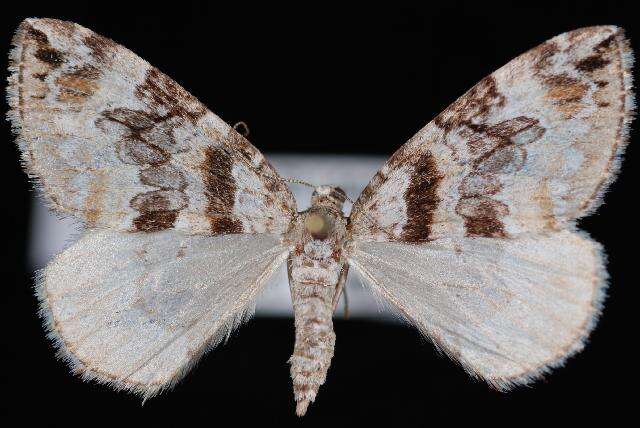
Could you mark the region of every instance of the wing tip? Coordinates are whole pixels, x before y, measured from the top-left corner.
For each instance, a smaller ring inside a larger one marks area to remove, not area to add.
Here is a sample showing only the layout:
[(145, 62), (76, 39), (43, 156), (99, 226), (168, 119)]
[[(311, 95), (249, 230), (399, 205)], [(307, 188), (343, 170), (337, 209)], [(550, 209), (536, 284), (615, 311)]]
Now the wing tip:
[(6, 115), (7, 119), (10, 123), (15, 134), (19, 135), (21, 131), (24, 102), (22, 91), (23, 79), (23, 71), (25, 34), (31, 29), (30, 38), (37, 42), (45, 44), (49, 43), (48, 38), (54, 32), (68, 36), (82, 27), (72, 22), (60, 20), (52, 18), (42, 18), (30, 17), (21, 21), (16, 28), (11, 40), (8, 58), (8, 71), (6, 95), (9, 106), (10, 107)]

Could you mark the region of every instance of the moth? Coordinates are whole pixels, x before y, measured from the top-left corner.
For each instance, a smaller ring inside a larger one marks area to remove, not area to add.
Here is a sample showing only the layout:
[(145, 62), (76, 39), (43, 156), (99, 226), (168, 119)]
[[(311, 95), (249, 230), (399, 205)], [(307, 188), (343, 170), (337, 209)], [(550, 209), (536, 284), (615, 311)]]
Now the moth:
[(252, 313), (256, 298), (272, 273), (286, 262), (295, 319), (295, 346), (290, 362), (297, 415), (304, 415), (326, 378), (336, 341), (331, 318), (350, 270), (359, 273), (370, 289), (473, 376), (502, 391), (536, 380), (583, 348), (600, 312), (608, 281), (602, 247), (576, 226), (576, 220), (594, 211), (619, 168), (634, 108), (631, 77), (632, 53), (622, 29), (612, 26), (589, 27), (562, 34), (519, 56), (474, 86), (396, 151), (356, 200), (349, 216), (343, 214), (344, 190), (326, 185), (315, 187), (309, 210), (299, 212), (286, 182), (253, 145), (167, 76), (125, 48), (77, 24), (51, 19), (26, 19), (18, 28), (10, 55), (9, 112), (25, 168), (52, 209), (83, 221), (87, 233), (48, 264), (36, 286), (48, 334), (75, 374), (149, 398), (174, 385), (207, 350), (215, 346)]

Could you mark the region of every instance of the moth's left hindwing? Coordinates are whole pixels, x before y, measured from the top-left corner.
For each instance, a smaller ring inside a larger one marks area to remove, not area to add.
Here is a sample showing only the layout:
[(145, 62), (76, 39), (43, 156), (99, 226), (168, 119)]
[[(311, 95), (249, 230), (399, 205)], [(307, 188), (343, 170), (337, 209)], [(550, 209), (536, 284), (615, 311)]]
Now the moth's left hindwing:
[(20, 26), (13, 41), (8, 92), (11, 110), (9, 116), (17, 133), (23, 161), (29, 174), (41, 184), (43, 194), (54, 210), (80, 218), (90, 227), (106, 227), (117, 230), (150, 232), (171, 229), (197, 234), (257, 233), (283, 233), (296, 210), (294, 200), (287, 187), (257, 149), (171, 79), (125, 48), (76, 24), (50, 19), (27, 19)]
[(92, 379), (149, 397), (171, 386), (187, 373), (203, 353), (223, 339), (241, 322), (252, 314), (256, 297), (265, 283), (287, 256), (289, 250), (281, 245), (279, 235), (261, 234), (252, 235), (240, 234), (213, 237), (184, 234), (173, 230), (134, 234), (106, 230), (90, 232), (58, 256), (48, 265), (38, 285), (38, 293), (42, 304), (41, 313), (45, 319), (50, 336), (73, 370), (85, 379)]
[(632, 53), (621, 29), (607, 26), (586, 28), (562, 34), (520, 56), (477, 84), (398, 150), (372, 180), (354, 205), (349, 229), (353, 242), (348, 260), (378, 294), (393, 303), (404, 316), (470, 372), (500, 389), (535, 379), (582, 348), (596, 320), (606, 285), (603, 257), (598, 244), (575, 230), (575, 220), (595, 209), (615, 175), (625, 146), (634, 103), (631, 85)]

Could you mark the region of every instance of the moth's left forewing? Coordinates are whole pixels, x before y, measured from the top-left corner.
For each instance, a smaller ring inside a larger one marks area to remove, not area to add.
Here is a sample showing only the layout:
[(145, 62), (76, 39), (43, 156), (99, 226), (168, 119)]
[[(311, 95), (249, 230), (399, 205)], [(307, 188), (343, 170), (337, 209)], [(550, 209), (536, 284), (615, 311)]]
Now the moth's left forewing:
[(135, 232), (150, 232), (173, 229), (192, 234), (279, 233), (285, 232), (296, 209), (293, 197), (286, 185), (257, 149), (173, 80), (126, 48), (77, 24), (51, 19), (27, 19), (20, 24), (13, 41), (8, 91), (9, 117), (16, 133), (25, 169), (38, 184), (45, 199), (54, 210), (77, 217), (88, 226)]

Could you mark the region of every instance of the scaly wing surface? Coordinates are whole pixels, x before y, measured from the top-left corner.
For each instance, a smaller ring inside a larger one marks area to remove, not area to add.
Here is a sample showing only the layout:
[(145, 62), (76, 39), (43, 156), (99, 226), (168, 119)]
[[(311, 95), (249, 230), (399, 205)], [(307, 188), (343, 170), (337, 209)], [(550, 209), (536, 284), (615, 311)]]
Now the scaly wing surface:
[(279, 233), (285, 232), (296, 210), (294, 200), (286, 185), (258, 150), (174, 81), (127, 49), (77, 24), (50, 19), (27, 19), (20, 26), (13, 41), (8, 92), (10, 108), (9, 116), (18, 135), (18, 142), (27, 172), (37, 180), (47, 201), (56, 211), (77, 217), (90, 227), (106, 227), (117, 230), (150, 232), (171, 229), (180, 230), (190, 234)]
[(126, 389), (150, 397), (171, 386), (184, 375), (206, 350), (214, 346), (245, 318), (252, 314), (255, 298), (269, 277), (285, 260), (289, 249), (282, 246), (278, 235), (187, 236), (179, 232), (170, 230), (153, 233), (135, 234), (111, 231), (91, 232), (55, 258), (44, 271), (38, 287), (42, 314), (46, 321), (50, 335), (73, 370), (86, 378), (109, 384), (118, 389)]
[(500, 389), (527, 382), (557, 366), (582, 347), (598, 315), (605, 286), (604, 258), (598, 244), (575, 230), (575, 220), (596, 209), (604, 192), (614, 178), (625, 146), (633, 109), (631, 75), (632, 53), (621, 29), (611, 26), (586, 28), (562, 34), (525, 53), (481, 81), (401, 147), (371, 181), (354, 206), (350, 226), (352, 245), (349, 261), (379, 295), (392, 303), (404, 316), (470, 372)]
[(375, 294), (388, 301), (439, 348), (473, 375), (500, 389), (531, 381), (564, 362), (567, 357), (582, 349), (589, 333), (595, 324), (606, 289), (606, 273), (599, 245), (581, 234), (564, 231), (545, 236), (522, 237), (510, 240), (487, 238), (459, 238), (443, 239), (422, 245), (382, 242), (357, 242), (349, 262), (365, 279)]
[(605, 26), (585, 28), (560, 35), (520, 56), (481, 81), (427, 125), (397, 151), (371, 181), (357, 201), (352, 212), (352, 235), (353, 239), (408, 242), (422, 242), (462, 236), (506, 238), (520, 234), (554, 231), (572, 227), (574, 220), (590, 212), (600, 204), (602, 194), (617, 172), (620, 156), (627, 142), (628, 126), (632, 118), (633, 96), (631, 89), (632, 53), (620, 27)]

